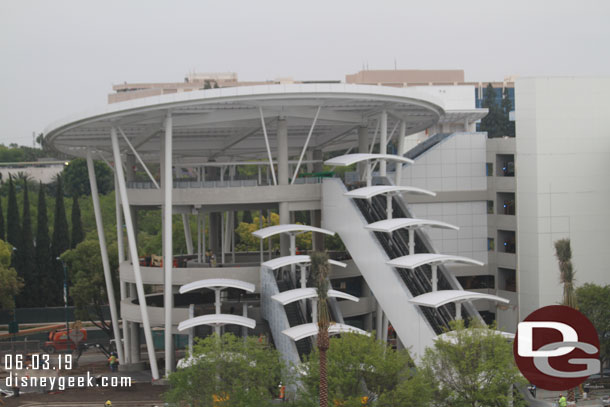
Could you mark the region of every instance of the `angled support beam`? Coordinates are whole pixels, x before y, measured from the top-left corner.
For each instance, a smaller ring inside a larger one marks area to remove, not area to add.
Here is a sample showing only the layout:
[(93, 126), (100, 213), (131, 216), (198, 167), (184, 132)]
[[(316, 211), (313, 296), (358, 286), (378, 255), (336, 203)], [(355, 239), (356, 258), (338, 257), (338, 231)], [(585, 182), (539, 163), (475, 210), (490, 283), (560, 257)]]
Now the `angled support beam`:
[[(173, 148), (172, 144), (173, 140), (173, 119), (170, 111), (165, 120), (164, 155), (163, 166), (160, 170), (164, 172), (163, 187), (164, 196), (163, 209), (163, 221), (164, 225), (163, 232), (164, 289), (165, 338), (165, 372), (167, 377), (173, 370), (173, 360), (174, 356), (173, 347), (172, 322), (173, 296), (172, 283), (173, 252), (172, 219), (173, 212), (172, 203), (173, 182), (172, 159)], [(191, 242), (191, 251), (192, 249), (192, 240)]]
[(119, 358), (119, 363), (125, 363), (123, 346), (121, 339), (116, 303), (114, 295), (114, 289), (112, 283), (112, 279), (103, 225), (103, 221), (100, 206), (96, 177), (93, 162), (90, 151), (87, 151), (87, 166), (93, 203), (95, 217), (103, 268), (111, 316), (113, 332), (116, 342), (116, 346)]
[[(153, 380), (159, 380), (159, 374), (150, 324), (145, 294), (138, 257), (136, 238), (133, 221), (129, 204), (123, 169), (121, 165), (115, 165), (119, 186), (121, 201), (127, 232), (130, 256), (136, 282), (136, 286), (140, 307), (143, 328), (145, 336), (148, 356)], [(121, 160), (117, 131), (113, 127), (111, 130), (111, 137), (114, 159), (115, 163), (120, 164)]]
[[(115, 208), (117, 232), (118, 261), (120, 266), (125, 260), (124, 238), (123, 231), (123, 220), (120, 203), (120, 195), (117, 176), (115, 171), (114, 173), (115, 191)], [(129, 323), (125, 320), (123, 320), (123, 335), (124, 343), (125, 363), (131, 363), (130, 340), (130, 334)], [(129, 290), (128, 283), (121, 280), (120, 283), (120, 296), (122, 301), (129, 297)]]
[(138, 160), (157, 189), (161, 189), (160, 188), (158, 184), (154, 178), (146, 165), (143, 161), (138, 153), (134, 147), (124, 133), (121, 128), (117, 128), (126, 142)]
[(265, 142), (267, 153), (268, 155), (269, 165), (271, 169), (274, 185), (277, 185), (277, 181), (275, 173), (275, 170), (273, 166), (273, 160), (270, 148), (264, 117), (263, 111), (262, 107), (259, 107), (259, 110), (261, 121), (263, 131)]
[(396, 130), (398, 127), (400, 123), (401, 122), (396, 122), (391, 132), (389, 137), (388, 138), (386, 145), (389, 145), (392, 140)]
[(317, 110), (312, 124), (302, 150), (299, 160), (297, 164), (292, 178), (291, 185), (295, 182), (300, 166), (306, 151), (314, 129), (321, 109), (320, 105)]
[(373, 152), (374, 146), (376, 141), (377, 135), (379, 131), (381, 120), (379, 119), (378, 118), (375, 131), (374, 136), (369, 149), (369, 154)]

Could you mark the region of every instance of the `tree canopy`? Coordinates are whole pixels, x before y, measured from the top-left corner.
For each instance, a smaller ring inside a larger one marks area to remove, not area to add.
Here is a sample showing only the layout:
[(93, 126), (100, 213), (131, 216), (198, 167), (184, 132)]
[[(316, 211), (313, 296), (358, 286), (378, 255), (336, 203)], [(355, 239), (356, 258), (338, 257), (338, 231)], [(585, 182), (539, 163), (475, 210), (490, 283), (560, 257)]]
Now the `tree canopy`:
[(278, 352), (267, 345), (258, 341), (256, 337), (238, 338), (229, 333), (219, 336), (213, 335), (203, 339), (197, 339), (194, 345), (190, 367), (180, 368), (169, 376), (170, 389), (165, 395), (165, 400), (172, 406), (185, 406), (210, 407), (219, 405), (214, 402), (214, 395), (218, 399), (225, 399), (221, 406), (269, 406), (278, 388), (282, 367)]
[(500, 106), (497, 102), (497, 92), (501, 92), (501, 90), (496, 90), (491, 83), (485, 88), (482, 107), (489, 110), (488, 114), (481, 120), (480, 130), (487, 132), (489, 138), (506, 137), (515, 137), (515, 129), (514, 122), (510, 122), (509, 114), (513, 107), (509, 97), (508, 88), (505, 88)]
[(601, 286), (588, 283), (576, 289), (576, 296), (579, 309), (593, 324), (599, 336), (600, 344), (600, 360), (602, 367), (610, 358), (610, 285)]
[(23, 286), (23, 281), (18, 276), (14, 268), (10, 267), (12, 254), (12, 246), (8, 243), (0, 239), (0, 310), (11, 310), (15, 308), (14, 296), (18, 295)]
[[(434, 389), (435, 404), (439, 406), (504, 406), (508, 405), (510, 395), (511, 385), (520, 383), (524, 381), (515, 364), (513, 356), (512, 345), (507, 339), (485, 325), (472, 320), (469, 328), (465, 328), (463, 321), (457, 320), (452, 325), (453, 330), (449, 334), (449, 340), (437, 339), (432, 347), (428, 348), (422, 360), (422, 366)], [(513, 400), (513, 406), (518, 406), (521, 400)]]
[[(75, 196), (90, 195), (90, 185), (87, 167), (86, 160), (82, 158), (78, 158), (71, 161), (63, 170), (62, 175), (64, 180), (66, 193), (70, 196)], [(105, 162), (98, 161), (94, 161), (94, 166), (99, 194), (105, 194), (113, 190), (114, 184), (114, 180), (112, 171)]]
[[(90, 321), (100, 328), (111, 338), (113, 334), (110, 324), (105, 321), (102, 306), (108, 304), (108, 300), (100, 249), (98, 240), (88, 239), (77, 245), (75, 249), (67, 251), (60, 257), (66, 262), (72, 283), (70, 294), (76, 308), (75, 315), (77, 319)], [(115, 242), (108, 247), (108, 251), (114, 286), (118, 287), (118, 277), (116, 272), (118, 268), (117, 247)], [(121, 298), (118, 294), (114, 298)]]

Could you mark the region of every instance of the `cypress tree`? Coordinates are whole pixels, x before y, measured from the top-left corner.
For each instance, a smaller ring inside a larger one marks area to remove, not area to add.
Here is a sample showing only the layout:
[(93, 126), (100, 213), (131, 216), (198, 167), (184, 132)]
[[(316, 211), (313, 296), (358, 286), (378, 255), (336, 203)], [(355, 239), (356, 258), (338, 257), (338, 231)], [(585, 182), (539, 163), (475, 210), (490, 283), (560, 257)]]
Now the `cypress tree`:
[(510, 137), (515, 137), (515, 122), (510, 120), (510, 113), (513, 109), (512, 103), (509, 96), (509, 92), (508, 87), (504, 89), (503, 97), (501, 105), (503, 124), (503, 135)]
[(15, 188), (12, 180), (12, 176), (9, 175), (9, 194), (8, 198), (7, 219), (7, 241), (14, 247), (18, 249), (21, 240), (20, 221), (18, 206), (16, 196)]
[(80, 209), (77, 196), (75, 194), (73, 197), (72, 213), (71, 216), (72, 226), (72, 230), (70, 246), (71, 249), (74, 249), (78, 244), (84, 240), (84, 234), (82, 224)]
[(57, 177), (57, 185), (55, 205), (55, 211), (54, 226), (51, 249), (51, 254), (53, 265), (53, 284), (50, 288), (53, 298), (53, 305), (61, 305), (63, 302), (63, 284), (64, 278), (63, 271), (63, 267), (61, 263), (57, 258), (64, 252), (70, 248), (69, 235), (69, 229), (64, 206), (64, 198), (62, 181), (62, 177)]
[(24, 281), (25, 289), (21, 293), (17, 299), (18, 306), (23, 307), (31, 307), (38, 306), (39, 298), (40, 283), (36, 278), (36, 269), (35, 271), (33, 236), (30, 212), (30, 208), (27, 181), (24, 179), (23, 206), (23, 222), (21, 232), (21, 242), (18, 248), (16, 255), (18, 259), (17, 268), (18, 273)]
[(501, 137), (503, 132), (502, 125), (502, 113), (496, 101), (496, 91), (490, 83), (485, 90), (485, 95), (482, 104), (483, 107), (489, 110), (488, 114), (481, 120), (481, 125), (480, 130), (487, 132), (489, 138)]
[(35, 260), (36, 274), (41, 285), (40, 296), (40, 302), (41, 306), (46, 306), (52, 303), (52, 296), (47, 288), (54, 286), (52, 271), (54, 270), (54, 263), (51, 257), (51, 244), (49, 234), (45, 190), (44, 186), (41, 181), (39, 189), (38, 206), (37, 228), (35, 254)]
[(5, 240), (5, 228), (3, 211), (1, 197), (0, 199), (0, 240)]

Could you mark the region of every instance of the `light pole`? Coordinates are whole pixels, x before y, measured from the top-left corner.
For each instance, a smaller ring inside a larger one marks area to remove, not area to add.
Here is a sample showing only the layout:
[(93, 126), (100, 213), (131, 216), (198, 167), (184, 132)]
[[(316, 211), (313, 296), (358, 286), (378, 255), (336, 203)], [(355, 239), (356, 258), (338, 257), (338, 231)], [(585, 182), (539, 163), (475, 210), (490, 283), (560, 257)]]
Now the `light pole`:
[(66, 334), (69, 339), (69, 330), (68, 305), (68, 290), (67, 271), (67, 267), (64, 261), (60, 257), (56, 257), (57, 261), (61, 262), (63, 268), (64, 276), (64, 285), (63, 289), (64, 303), (66, 323)]

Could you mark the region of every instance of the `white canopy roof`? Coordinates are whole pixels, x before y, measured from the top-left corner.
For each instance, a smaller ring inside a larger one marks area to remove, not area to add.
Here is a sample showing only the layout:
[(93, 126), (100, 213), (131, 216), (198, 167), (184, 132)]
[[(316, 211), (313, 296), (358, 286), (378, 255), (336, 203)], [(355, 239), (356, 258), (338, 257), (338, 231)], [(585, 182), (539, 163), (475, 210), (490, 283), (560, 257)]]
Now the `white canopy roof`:
[[(388, 128), (393, 128), (400, 120), (405, 122), (407, 135), (416, 133), (434, 125), (444, 113), (442, 100), (413, 88), (402, 88), (349, 84), (312, 83), (308, 84), (265, 84), (190, 91), (130, 100), (104, 105), (97, 109), (60, 120), (45, 129), (45, 146), (68, 155), (84, 157), (88, 147), (108, 159), (112, 158), (110, 147), (110, 127), (120, 127), (136, 148), (145, 162), (159, 162), (159, 133), (169, 110), (172, 115), (172, 149), (175, 163), (267, 160), (268, 156), (261, 124), (260, 108), (262, 107), (268, 133), (272, 135), (276, 133), (278, 117), (285, 117), (288, 128), (288, 156), (299, 156), (307, 138), (318, 107), (322, 105), (315, 127), (315, 137), (311, 137), (308, 148), (326, 151), (344, 151), (347, 145), (358, 143), (358, 128), (366, 124), (382, 110), (388, 111)], [(269, 147), (275, 156), (277, 148), (277, 139), (269, 136)], [(370, 143), (374, 136), (375, 126), (369, 126), (367, 139)], [(120, 139), (121, 151), (128, 150), (126, 142)]]
[[(294, 256), (285, 256), (273, 259), (272, 259), (261, 264), (273, 270), (294, 264), (307, 263), (311, 262), (311, 259), (309, 255), (296, 255)], [(340, 267), (345, 268), (348, 264), (341, 262), (335, 260), (329, 259), (329, 263)]]
[[(477, 328), (472, 328), (474, 329), (465, 331), (469, 333), (473, 331), (487, 332), (491, 334), (500, 335), (507, 339), (511, 340), (515, 338), (515, 334), (507, 332), (500, 331), (487, 329)], [(450, 331), (437, 336), (433, 339), (437, 340), (441, 340), (452, 343), (457, 343), (457, 331)]]
[(344, 195), (351, 198), (368, 199), (374, 196), (382, 194), (391, 193), (409, 193), (433, 196), (436, 196), (436, 193), (423, 189), (415, 187), (405, 186), (383, 185), (379, 185), (375, 186), (370, 186), (356, 189), (346, 192)]
[[(318, 296), (316, 288), (299, 288), (282, 292), (271, 297), (274, 300), (284, 305), (300, 300), (311, 298), (315, 298)], [(330, 297), (347, 299), (355, 302), (359, 302), (359, 298), (343, 292), (331, 289), (328, 292), (328, 296)]]
[(255, 236), (264, 239), (273, 236), (277, 234), (286, 233), (293, 233), (297, 234), (307, 232), (317, 232), (333, 236), (336, 233), (325, 229), (315, 227), (307, 225), (291, 224), (283, 224), (281, 225), (276, 225), (260, 229), (251, 234)]
[(366, 226), (366, 228), (376, 231), (389, 233), (402, 228), (415, 228), (427, 226), (432, 227), (459, 230), (459, 227), (440, 221), (432, 220), (409, 218), (395, 218), (391, 219), (388, 219), (372, 223)]
[(183, 321), (178, 325), (178, 330), (181, 331), (202, 325), (222, 325), (231, 324), (243, 326), (252, 329), (256, 326), (256, 321), (250, 318), (231, 314), (210, 314), (206, 315), (200, 316)]
[[(288, 336), (295, 341), (311, 336), (318, 335), (318, 327), (317, 323), (308, 323), (289, 328), (281, 332)], [(331, 335), (343, 333), (348, 332), (361, 334), (370, 336), (369, 333), (358, 328), (344, 324), (334, 323), (329, 326), (329, 334)]]
[(448, 255), (432, 253), (421, 253), (417, 254), (409, 255), (393, 259), (385, 263), (391, 266), (396, 267), (412, 269), (419, 267), (426, 264), (457, 263), (462, 263), (482, 266), (485, 264), (480, 261), (461, 256)]
[(472, 300), (484, 299), (504, 303), (509, 303), (509, 300), (504, 298), (489, 294), (468, 291), (460, 290), (441, 290), (437, 291), (426, 293), (413, 298), (408, 301), (417, 305), (437, 308), (443, 305), (454, 302), (462, 302)]
[(255, 288), (255, 285), (250, 283), (238, 280), (232, 279), (216, 278), (211, 279), (206, 279), (193, 282), (181, 286), (179, 290), (180, 294), (199, 289), (206, 288), (214, 289), (217, 288), (235, 288), (244, 290), (248, 292), (254, 292)]
[(415, 161), (398, 155), (386, 154), (376, 154), (356, 153), (354, 154), (349, 154), (335, 157), (325, 161), (324, 165), (335, 166), (348, 166), (359, 162), (377, 159), (382, 159), (390, 161), (394, 161), (411, 164)]

